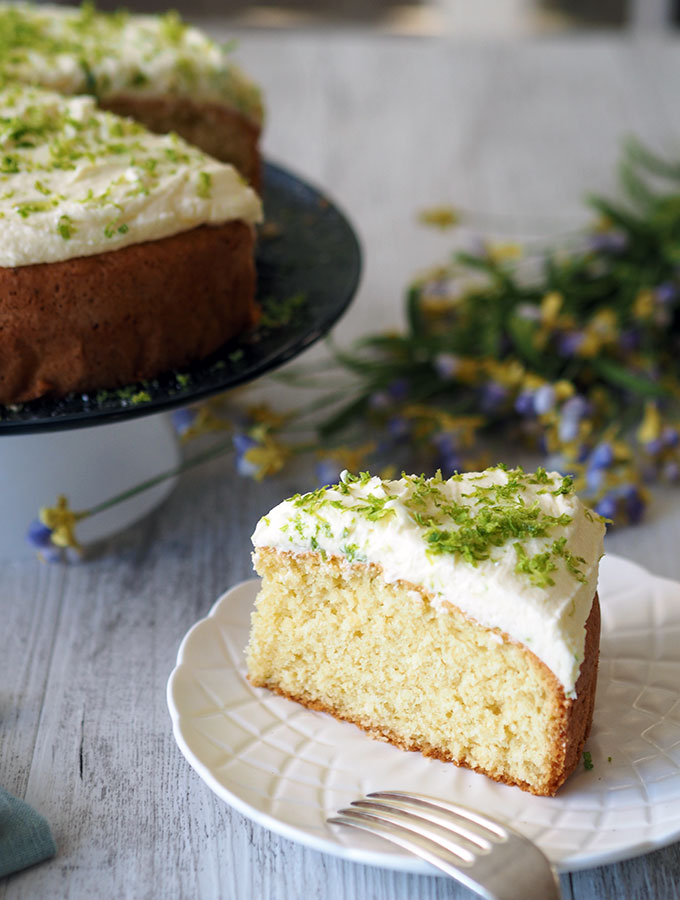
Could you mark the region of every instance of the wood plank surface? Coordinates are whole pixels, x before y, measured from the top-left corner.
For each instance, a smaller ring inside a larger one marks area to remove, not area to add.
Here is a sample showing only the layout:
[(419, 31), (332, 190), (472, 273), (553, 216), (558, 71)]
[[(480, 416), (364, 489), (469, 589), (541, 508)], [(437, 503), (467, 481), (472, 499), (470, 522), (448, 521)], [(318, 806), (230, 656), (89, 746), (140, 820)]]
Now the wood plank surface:
[[(52, 824), (59, 851), (55, 859), (0, 882), (0, 900), (44, 898), (227, 898), (231, 900), (441, 900), (472, 895), (443, 878), (406, 875), (353, 864), (303, 848), (250, 822), (216, 798), (183, 759), (173, 739), (164, 688), (183, 635), (226, 588), (250, 575), (249, 538), (257, 518), (282, 497), (314, 485), (304, 470), (260, 484), (236, 476), (229, 460), (219, 460), (184, 476), (167, 502), (147, 519), (99, 547), (84, 564), (66, 567), (9, 561), (1, 567), (0, 588), (0, 784), (37, 807)], [(635, 132), (655, 147), (678, 154), (680, 113), (680, 54), (677, 42), (637, 43), (607, 37), (493, 44), (379, 37), (351, 32), (243, 33), (237, 56), (263, 85), (269, 111), (265, 143), (267, 154), (325, 188), (345, 208), (363, 240), (366, 272), (354, 306), (337, 329), (338, 341), (401, 323), (403, 289), (414, 273), (448, 254), (451, 238), (418, 228), (414, 214), (424, 206), (447, 202), (491, 214), (525, 232), (565, 231), (585, 221), (581, 199), (588, 190), (612, 190), (614, 165), (621, 138)], [(567, 899), (676, 900), (680, 897), (680, 844), (638, 858), (561, 878)], [(608, 536), (608, 550), (634, 559), (656, 573), (680, 580), (680, 511), (677, 490), (660, 494), (651, 519), (643, 526)]]

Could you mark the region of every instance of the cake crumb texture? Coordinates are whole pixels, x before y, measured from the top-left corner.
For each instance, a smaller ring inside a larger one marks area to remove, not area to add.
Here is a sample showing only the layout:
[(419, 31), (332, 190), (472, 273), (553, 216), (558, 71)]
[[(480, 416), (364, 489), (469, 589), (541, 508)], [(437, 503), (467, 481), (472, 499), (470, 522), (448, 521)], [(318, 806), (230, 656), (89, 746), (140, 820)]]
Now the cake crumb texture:
[(552, 672), (525, 647), (497, 630), (479, 625), (452, 605), (436, 608), (425, 590), (405, 581), (386, 582), (378, 565), (350, 564), (344, 559), (259, 547), (253, 559), (263, 582), (253, 615), (247, 662), (250, 682), (357, 724), (379, 739), (482, 772), (492, 778), (540, 795), (553, 795), (579, 761), (592, 719), (599, 643), (599, 606), (595, 597), (586, 626), (585, 657), (576, 686), (576, 699), (569, 699)]

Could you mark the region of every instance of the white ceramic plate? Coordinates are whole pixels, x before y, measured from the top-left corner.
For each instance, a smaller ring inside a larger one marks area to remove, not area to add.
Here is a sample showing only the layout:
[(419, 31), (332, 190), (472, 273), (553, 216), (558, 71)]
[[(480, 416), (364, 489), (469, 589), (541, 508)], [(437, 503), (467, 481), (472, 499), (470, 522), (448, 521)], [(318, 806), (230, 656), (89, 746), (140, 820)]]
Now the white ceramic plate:
[(428, 865), (373, 836), (325, 823), (328, 815), (369, 791), (397, 788), (455, 800), (510, 823), (537, 843), (561, 871), (571, 871), (635, 856), (680, 839), (680, 584), (658, 578), (626, 560), (606, 556), (601, 565), (600, 591), (603, 619), (600, 672), (593, 730), (587, 746), (594, 765), (590, 771), (580, 766), (555, 798), (537, 798), (474, 773), (372, 740), (356, 727), (250, 686), (245, 677), (243, 649), (247, 641), (250, 611), (259, 585), (256, 579), (236, 586), (217, 601), (210, 614), (191, 629), (180, 646), (177, 665), (168, 682), (167, 696), (177, 743), (191, 765), (218, 796), (256, 822), (288, 838), (353, 861), (405, 871), (434, 873)]

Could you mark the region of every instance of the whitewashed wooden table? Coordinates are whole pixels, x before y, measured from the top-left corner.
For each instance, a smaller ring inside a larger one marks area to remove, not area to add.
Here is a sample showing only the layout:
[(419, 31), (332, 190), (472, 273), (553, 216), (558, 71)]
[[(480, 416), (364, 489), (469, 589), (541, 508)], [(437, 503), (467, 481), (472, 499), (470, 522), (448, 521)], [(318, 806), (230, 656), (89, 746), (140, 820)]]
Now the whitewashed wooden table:
[[(234, 476), (231, 464), (223, 459), (185, 476), (164, 506), (141, 523), (107, 542), (91, 560), (74, 568), (8, 561), (0, 570), (0, 784), (40, 808), (53, 827), (59, 853), (54, 860), (0, 882), (0, 900), (35, 898), (179, 898), (435, 900), (471, 896), (450, 882), (436, 877), (410, 876), (347, 863), (298, 846), (251, 823), (216, 799), (181, 756), (173, 740), (164, 691), (182, 636), (225, 589), (250, 574), (249, 536), (258, 517), (279, 499), (313, 483), (304, 473), (259, 484)], [(335, 332), (339, 341), (401, 322), (401, 293), (411, 274), (446, 255), (451, 240), (416, 227), (415, 211), (442, 201), (515, 217), (558, 214), (569, 227), (584, 220), (580, 197), (589, 189), (612, 190), (617, 148), (622, 137), (632, 132), (673, 153), (680, 149), (680, 48), (677, 43), (638, 44), (606, 37), (486, 46), (345, 33), (243, 34), (238, 56), (264, 86), (270, 110), (265, 145), (268, 155), (328, 189), (353, 219), (365, 247), (365, 274), (355, 305)], [(566, 898), (680, 898), (680, 844), (632, 860), (562, 878)], [(680, 493), (671, 491), (659, 499), (647, 524), (608, 537), (608, 551), (629, 557), (658, 574), (680, 579)]]

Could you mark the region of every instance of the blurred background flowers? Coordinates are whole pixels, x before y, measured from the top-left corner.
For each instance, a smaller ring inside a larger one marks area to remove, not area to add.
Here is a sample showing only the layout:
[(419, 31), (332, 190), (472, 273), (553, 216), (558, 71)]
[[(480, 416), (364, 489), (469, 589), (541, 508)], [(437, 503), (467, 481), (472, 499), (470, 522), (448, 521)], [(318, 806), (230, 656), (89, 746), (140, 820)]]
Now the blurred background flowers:
[[(294, 409), (275, 410), (265, 403), (253, 403), (248, 389), (237, 390), (173, 414), (176, 431), (185, 444), (219, 432), (228, 432), (163, 477), (170, 477), (217, 455), (232, 453), (237, 474), (259, 480), (276, 475), (301, 455), (312, 460), (317, 484), (336, 482), (342, 470), (370, 469), (388, 478), (404, 470), (444, 473), (478, 469), (498, 460), (516, 462), (524, 453), (531, 462), (572, 477), (584, 500), (616, 526), (641, 522), (649, 499), (647, 484), (680, 481), (680, 165), (660, 158), (635, 140), (625, 146), (620, 165), (621, 197), (615, 201), (598, 196), (590, 200), (595, 217), (590, 228), (543, 247), (479, 241), (418, 278), (406, 291), (406, 329), (363, 336), (348, 350), (328, 343), (329, 355), (318, 362), (294, 367), (272, 378), (299, 389), (301, 404)], [(42, 510), (28, 537), (46, 558), (77, 548), (75, 522), (119, 501), (112, 497), (91, 510), (72, 512), (65, 497)], [(455, 228), (476, 218), (464, 210), (443, 207), (421, 213), (420, 222), (429, 227)]]

